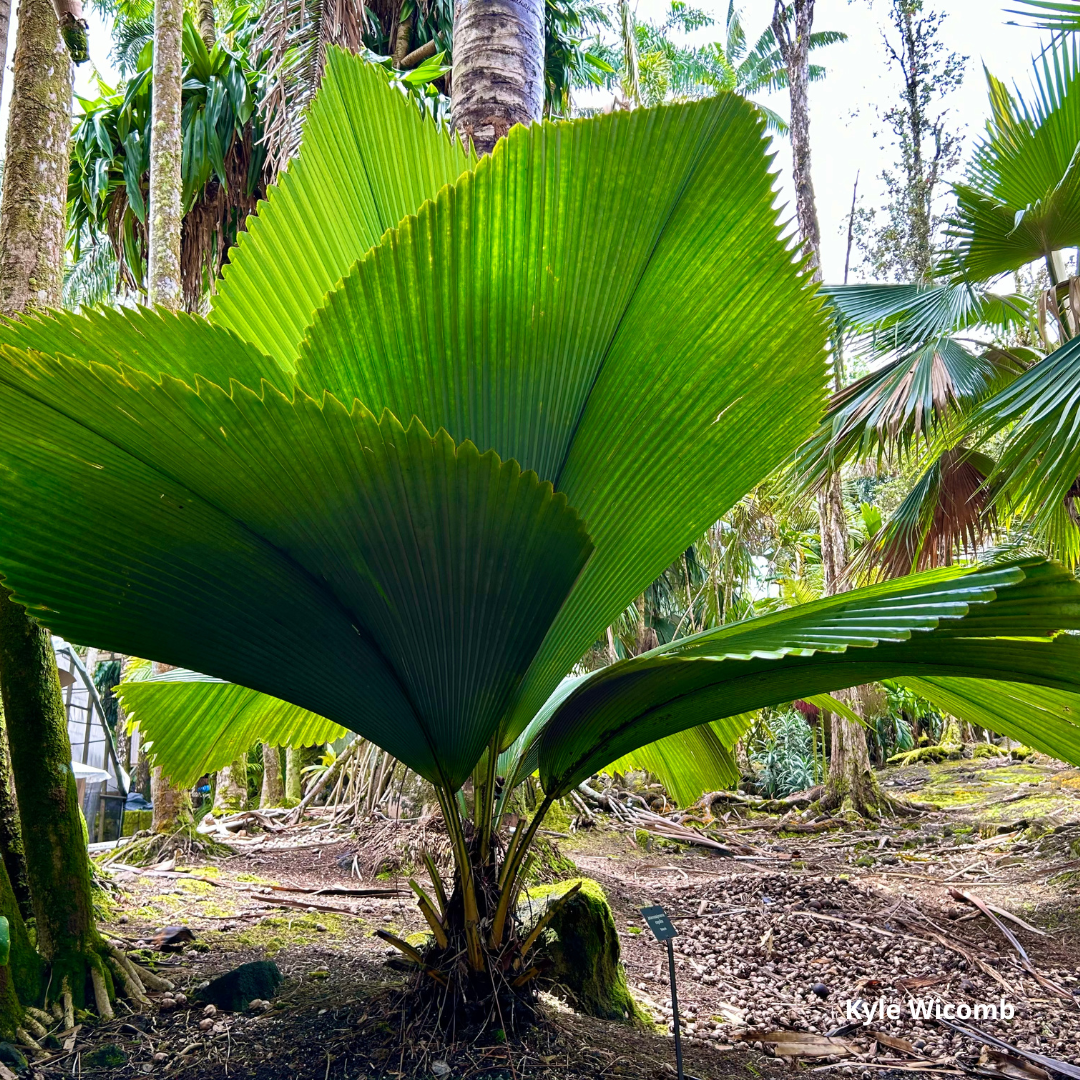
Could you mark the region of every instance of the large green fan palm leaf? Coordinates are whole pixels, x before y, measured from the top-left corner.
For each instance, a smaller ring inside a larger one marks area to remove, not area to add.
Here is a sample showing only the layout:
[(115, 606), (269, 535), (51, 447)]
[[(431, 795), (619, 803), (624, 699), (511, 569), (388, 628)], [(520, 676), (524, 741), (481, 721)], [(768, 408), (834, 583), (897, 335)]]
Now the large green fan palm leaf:
[[(508, 746), (591, 641), (687, 544), (800, 442), (821, 406), (825, 379), (823, 316), (778, 228), (760, 118), (738, 97), (516, 130), (474, 169), (445, 187), (454, 153), (354, 58), (332, 64), (291, 183), (287, 176), (240, 247), (209, 322), (139, 311), (86, 317), (55, 315), (0, 329), (0, 569), (18, 597), (58, 632), (249, 686), (360, 732), (445, 789), (458, 788), (491, 743)], [(401, 144), (382, 141), (392, 126), (416, 128), (416, 177), (394, 181)], [(783, 361), (782, 379), (763, 379), (763, 340)], [(353, 239), (323, 243), (339, 217), (352, 217)], [(748, 299), (768, 286), (782, 316)], [(309, 306), (302, 344), (293, 307)], [(417, 209), (371, 249), (381, 229)]]

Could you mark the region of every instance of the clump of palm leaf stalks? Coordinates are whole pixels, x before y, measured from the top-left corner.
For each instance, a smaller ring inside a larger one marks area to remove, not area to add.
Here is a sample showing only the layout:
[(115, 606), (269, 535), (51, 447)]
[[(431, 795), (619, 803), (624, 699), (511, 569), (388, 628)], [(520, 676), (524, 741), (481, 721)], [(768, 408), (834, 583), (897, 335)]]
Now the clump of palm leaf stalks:
[(399, 795), (410, 772), (388, 753), (367, 740), (358, 738), (313, 773), (302, 799), (291, 813), (289, 823), (294, 824), (300, 821), (305, 811), (325, 794), (323, 805), (334, 808), (333, 823), (358, 820), (370, 816), (388, 805), (393, 796), (395, 777), (399, 782), (398, 789)]

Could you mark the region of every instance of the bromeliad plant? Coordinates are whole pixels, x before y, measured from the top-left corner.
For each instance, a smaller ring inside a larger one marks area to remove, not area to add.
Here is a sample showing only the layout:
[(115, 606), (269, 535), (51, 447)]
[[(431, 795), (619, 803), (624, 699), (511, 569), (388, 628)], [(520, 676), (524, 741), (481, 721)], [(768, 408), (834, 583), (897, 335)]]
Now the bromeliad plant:
[[(600, 767), (641, 746), (712, 720), (741, 731), (738, 715), (767, 704), (903, 674), (955, 682), (987, 677), (1078, 691), (1077, 639), (1051, 635), (1080, 625), (1080, 585), (1068, 574), (1037, 560), (974, 572), (936, 571), (690, 636), (570, 682), (563, 677), (618, 614), (707, 527), (788, 456), (812, 430), (824, 401), (826, 324), (816, 297), (778, 226), (766, 144), (757, 110), (737, 96), (515, 130), (479, 163), (359, 59), (334, 51), (298, 157), (239, 240), (207, 319), (146, 309), (45, 315), (0, 327), (0, 572), (20, 603), (65, 637), (167, 662), (250, 688), (360, 733), (433, 783), (455, 854), (455, 876), (419, 898), (436, 942), (420, 956), (422, 983), (483, 1006), (532, 989), (538, 928), (523, 932), (514, 910), (533, 839), (550, 804)], [(536, 814), (505, 837), (508, 793), (536, 770), (545, 792)], [(1080, 737), (1064, 712), (1063, 756), (1080, 759)]]

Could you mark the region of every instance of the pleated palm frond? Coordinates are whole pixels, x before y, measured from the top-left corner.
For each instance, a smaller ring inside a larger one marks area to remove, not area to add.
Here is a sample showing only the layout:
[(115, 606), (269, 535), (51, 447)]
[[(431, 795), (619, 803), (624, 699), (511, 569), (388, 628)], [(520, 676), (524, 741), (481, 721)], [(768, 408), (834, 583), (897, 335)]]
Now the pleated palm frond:
[(1080, 694), (1047, 687), (996, 680), (979, 680), (945, 677), (905, 678), (897, 681), (944, 712), (962, 721), (978, 725), (1013, 739), (1060, 760), (1076, 763), (1080, 758)]
[(799, 470), (806, 482), (816, 484), (849, 459), (907, 453), (916, 442), (937, 438), (974, 405), (1021, 373), (1029, 357), (1016, 351), (984, 347), (960, 337), (962, 331), (986, 328), (1000, 334), (1032, 323), (1031, 302), (1022, 297), (1000, 295), (962, 283), (957, 285), (875, 285), (834, 286), (823, 289), (834, 311), (839, 332), (855, 339), (858, 349), (880, 359), (880, 366), (834, 395), (820, 427), (799, 451)]
[(1057, 32), (1072, 33), (1080, 32), (1080, 0), (1011, 0), (1022, 7), (1015, 9), (1006, 9), (1006, 13), (1025, 17), (1032, 21), (1028, 24), (1033, 27)]
[[(235, 682), (362, 733), (442, 789), (459, 788), (490, 745), (509, 746), (604, 627), (730, 506), (796, 449), (823, 406), (826, 321), (778, 223), (766, 140), (757, 111), (737, 96), (516, 129), (478, 164), (357, 58), (332, 50), (299, 156), (240, 239), (208, 319), (143, 310), (39, 317), (0, 328), (0, 570), (18, 598), (59, 633)], [(782, 362), (784, 379), (761, 378), (768, 358)], [(744, 302), (768, 288), (776, 310)]]
[(994, 471), (996, 462), (983, 454), (959, 446), (942, 453), (920, 477), (888, 521), (860, 550), (848, 570), (854, 578), (875, 570), (886, 578), (895, 578), (915, 571), (950, 565), (961, 552), (974, 557), (994, 531), (997, 524), (997, 515), (987, 481)]
[(953, 185), (957, 205), (946, 230), (952, 245), (940, 264), (942, 272), (969, 281), (984, 281), (1080, 243), (1080, 163), (1076, 160), (1080, 139), (1080, 42), (1060, 38), (1036, 60), (1034, 94), (1027, 101), (987, 72), (992, 115), (984, 136), (976, 146), (965, 182)]
[[(590, 674), (560, 688), (518, 748), (520, 760), (537, 765), (546, 792), (563, 794), (606, 762), (660, 738), (710, 721), (724, 743), (724, 718), (887, 678), (941, 676), (963, 680), (989, 679), (1029, 683), (1074, 694), (1080, 692), (1080, 637), (1047, 633), (1051, 626), (1071, 627), (1080, 623), (1080, 585), (1070, 573), (1042, 560), (1028, 560), (984, 570), (942, 569), (843, 593), (796, 608), (708, 631)], [(730, 746), (743, 730), (736, 722)], [(1080, 755), (1064, 758), (1080, 763)]]
[(347, 729), (301, 708), (250, 689), (182, 669), (153, 674), (147, 669), (124, 678), (117, 691), (129, 722), (138, 725), (143, 745), (176, 785), (190, 786), (202, 775), (221, 769), (260, 741), (273, 746), (304, 747), (333, 741), (344, 736)]
[(1029, 369), (1025, 374), (984, 402), (974, 414), (972, 422), (992, 434), (1006, 430), (1005, 443), (991, 478), (1005, 498), (1033, 519), (1034, 527), (1045, 536), (1056, 555), (1072, 566), (1080, 560), (1080, 517), (1074, 504), (1080, 492), (1080, 339), (1073, 339)]
[[(735, 787), (739, 779), (739, 770), (730, 750), (736, 740), (730, 739), (735, 727), (731, 724), (721, 726), (721, 735), (709, 723), (656, 741), (619, 758), (604, 767), (607, 772), (627, 772), (634, 769), (642, 769), (656, 777), (678, 806), (689, 806), (705, 792)], [(744, 721), (748, 728), (750, 720), (748, 716)]]

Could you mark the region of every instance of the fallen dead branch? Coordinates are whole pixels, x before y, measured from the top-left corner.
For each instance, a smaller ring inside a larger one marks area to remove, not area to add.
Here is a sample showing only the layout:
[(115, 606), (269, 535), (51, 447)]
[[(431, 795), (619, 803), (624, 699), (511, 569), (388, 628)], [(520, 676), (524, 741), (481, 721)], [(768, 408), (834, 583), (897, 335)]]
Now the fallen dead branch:
[(1074, 1080), (1080, 1080), (1080, 1067), (1060, 1060), (1020, 1048), (971, 1026), (935, 1017), (935, 1022), (970, 1039), (981, 1042), (985, 1045), (1017, 1056), (1051, 1071)]
[(1036, 970), (1026, 951), (1013, 933), (994, 913), (985, 902), (979, 898), (950, 887), (949, 894), (953, 899), (970, 904), (982, 911), (1016, 951), (1020, 958), (1023, 969), (1044, 988), (1072, 1002), (1076, 1001), (1071, 993), (1047, 978)]
[(696, 830), (677, 823), (647, 810), (633, 809), (628, 813), (628, 823), (664, 838), (706, 847), (730, 858), (775, 861), (788, 861), (793, 857), (789, 854), (764, 853), (759, 849), (722, 836), (724, 844)]
[(282, 892), (293, 892), (305, 894), (350, 897), (385, 898), (394, 898), (411, 895), (409, 890), (390, 887), (352, 888), (337, 886), (313, 887), (308, 888), (296, 886), (270, 885), (271, 890)]

